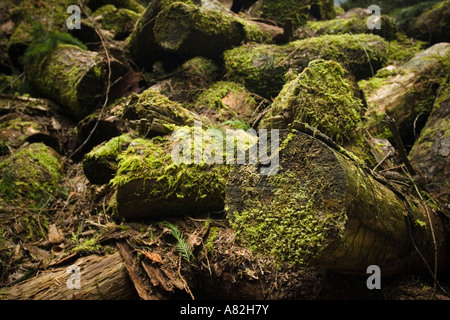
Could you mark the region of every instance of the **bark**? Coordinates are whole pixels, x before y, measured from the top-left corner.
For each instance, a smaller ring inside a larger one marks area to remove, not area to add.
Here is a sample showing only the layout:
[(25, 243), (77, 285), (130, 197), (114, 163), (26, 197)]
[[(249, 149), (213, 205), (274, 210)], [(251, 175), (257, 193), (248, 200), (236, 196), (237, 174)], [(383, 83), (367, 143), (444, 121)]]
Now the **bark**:
[(135, 298), (136, 294), (129, 277), (123, 260), (118, 252), (113, 254), (104, 256), (91, 255), (79, 259), (73, 264), (80, 267), (81, 285), (81, 289), (69, 289), (67, 285), (68, 280), (71, 273), (67, 273), (68, 267), (64, 267), (43, 271), (36, 276), (9, 288), (2, 288), (3, 298), (7, 300), (118, 300)]
[[(379, 265), (384, 276), (412, 272), (423, 272), (427, 270), (414, 247), (412, 240), (432, 268), (434, 264), (434, 244), (428, 220), (432, 218), (432, 227), (437, 240), (438, 267), (443, 267), (446, 257), (445, 247), (446, 235), (440, 218), (413, 197), (404, 194), (360, 166), (357, 161), (347, 154), (339, 152), (340, 148), (331, 142), (327, 144), (310, 135), (293, 131), (282, 130), (280, 136), (279, 172), (271, 176), (260, 176), (258, 166), (237, 166), (228, 181), (225, 205), (238, 239), (255, 251), (272, 255), (279, 260), (301, 265), (315, 266), (344, 273), (364, 274), (369, 265)], [(430, 213), (430, 218), (426, 214), (427, 209)]]
[[(79, 119), (83, 118), (102, 105), (108, 84), (108, 62), (102, 55), (96, 52), (87, 51), (71, 45), (60, 45), (54, 50), (42, 59), (34, 59), (25, 65), (24, 69), (27, 77), (40, 93), (46, 97), (52, 99), (62, 106), (63, 112)], [(111, 65), (112, 72), (111, 77), (112, 82), (121, 75), (126, 74), (127, 68), (119, 62), (112, 60)]]

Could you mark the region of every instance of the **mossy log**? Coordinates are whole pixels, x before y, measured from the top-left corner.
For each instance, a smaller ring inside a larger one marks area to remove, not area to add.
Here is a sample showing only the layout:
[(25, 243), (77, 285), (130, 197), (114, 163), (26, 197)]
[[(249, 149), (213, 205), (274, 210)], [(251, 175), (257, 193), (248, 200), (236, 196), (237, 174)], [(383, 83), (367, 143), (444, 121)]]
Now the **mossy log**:
[(164, 51), (181, 54), (196, 55), (213, 56), (221, 54), (226, 49), (238, 45), (245, 39), (244, 26), (230, 16), (217, 11), (203, 9), (195, 5), (190, 5), (185, 3), (177, 2), (164, 8), (157, 16), (154, 29), (156, 42)]
[(407, 34), (415, 38), (429, 42), (431, 45), (440, 42), (450, 42), (450, 1), (446, 1), (442, 1), (438, 3), (430, 9), (424, 12), (411, 22), (407, 30)]
[(330, 0), (309, 0), (305, 1), (287, 0), (283, 1), (273, 0), (259, 0), (258, 3), (262, 17), (267, 19), (274, 20), (282, 24), (286, 23), (288, 20), (292, 21), (295, 28), (305, 24), (309, 17), (310, 16), (317, 20), (324, 20), (333, 19), (336, 15), (334, 4), (334, 2)]
[(119, 40), (123, 40), (130, 35), (134, 28), (135, 23), (139, 18), (139, 14), (129, 9), (122, 8), (118, 9), (113, 4), (108, 4), (97, 9), (92, 15), (95, 19), (100, 20), (102, 28), (105, 29), (110, 30), (114, 32), (114, 39)]
[(426, 185), (430, 193), (443, 204), (445, 210), (450, 213), (450, 93), (447, 87), (447, 92), (442, 94), (442, 98), (435, 105), (434, 109), (421, 132), (419, 138), (415, 143), (409, 154), (409, 158), (411, 163), (421, 174), (427, 181)]
[(276, 97), (287, 80), (286, 72), (299, 73), (306, 67), (310, 61), (318, 58), (337, 61), (353, 74), (357, 80), (371, 76), (386, 63), (386, 55), (388, 51), (388, 43), (377, 35), (362, 34), (356, 35), (345, 34), (343, 35), (326, 35), (303, 40), (294, 41), (281, 46), (266, 44), (248, 44), (226, 51), (224, 57), (227, 80), (241, 83), (250, 91), (265, 97)]
[(311, 61), (306, 69), (294, 79), (287, 83), (272, 104), (270, 109), (264, 116), (259, 124), (259, 128), (280, 129), (285, 129), (296, 122), (307, 123), (337, 141), (342, 142), (350, 137), (360, 121), (363, 113), (363, 104), (359, 96), (358, 87), (353, 76), (337, 62), (319, 59)]
[[(59, 103), (63, 109), (61, 111), (78, 119), (83, 118), (102, 105), (108, 83), (108, 63), (106, 58), (97, 52), (87, 51), (72, 45), (60, 45), (42, 59), (33, 59), (24, 66), (26, 76), (41, 94)], [(128, 69), (117, 61), (111, 60), (111, 81), (126, 73)]]
[(8, 204), (21, 206), (31, 204), (37, 207), (43, 206), (44, 203), (53, 201), (57, 191), (58, 183), (61, 177), (62, 163), (60, 157), (52, 148), (48, 147), (42, 143), (35, 143), (31, 144), (26, 144), (1, 162), (0, 163), (0, 210), (3, 209), (5, 204)]
[[(226, 191), (225, 209), (236, 234), (236, 239), (247, 246), (255, 253), (270, 255), (280, 262), (284, 261), (298, 266), (305, 265), (346, 273), (364, 274), (369, 265), (379, 265), (383, 276), (413, 272), (426, 272), (426, 266), (414, 248), (413, 241), (432, 269), (434, 258), (433, 242), (424, 205), (407, 196), (403, 196), (394, 188), (360, 167), (357, 162), (312, 136), (297, 131), (281, 130), (280, 135), (279, 170), (277, 174), (266, 176), (260, 175), (258, 165), (236, 166), (229, 178)], [(438, 267), (442, 267), (446, 258), (445, 234), (439, 216), (430, 213), (437, 244)]]
[(164, 79), (151, 87), (156, 89), (174, 101), (187, 105), (193, 103), (196, 98), (200, 93), (211, 85), (219, 76), (219, 68), (212, 60), (205, 57), (198, 56), (186, 61), (173, 72), (161, 75), (160, 79)]
[[(139, 94), (134, 93), (111, 107), (99, 122), (97, 128), (80, 152), (81, 156), (88, 152), (98, 145), (102, 143), (129, 131), (134, 131), (139, 137), (149, 138), (160, 135), (170, 134), (175, 126), (193, 125), (196, 120), (208, 126), (213, 124), (208, 118), (197, 114), (185, 108), (179, 103), (171, 100), (164, 95), (153, 88), (150, 88)], [(85, 141), (91, 132), (98, 120), (100, 111), (93, 113), (81, 121), (77, 124), (78, 132), (79, 141)]]
[(366, 128), (372, 135), (390, 138), (391, 134), (386, 131), (386, 126), (379, 121), (385, 114), (395, 119), (403, 142), (409, 149), (412, 145), (431, 112), (437, 95), (441, 91), (440, 86), (445, 80), (450, 70), (447, 60), (450, 55), (450, 43), (438, 43), (418, 53), (406, 63), (398, 67), (391, 66), (380, 70), (375, 76), (367, 80), (358, 81), (359, 86), (364, 92), (368, 106), (366, 114), (367, 121)]
[(226, 49), (239, 44), (243, 41), (270, 42), (275, 35), (283, 33), (283, 29), (261, 23), (246, 20), (229, 13), (205, 8), (195, 5), (190, 1), (160, 0), (153, 0), (147, 7), (135, 26), (134, 30), (129, 38), (127, 49), (129, 57), (138, 65), (150, 68), (155, 61), (167, 59), (172, 53), (179, 54), (210, 56), (218, 56)]
[(258, 108), (258, 104), (252, 94), (243, 86), (232, 82), (222, 81), (217, 81), (201, 93), (199, 95), (195, 101), (194, 106), (195, 110), (218, 123), (228, 123), (233, 124), (233, 121), (236, 125), (241, 124), (241, 129), (245, 129), (245, 124), (249, 122), (256, 113)]
[(328, 34), (338, 34), (351, 33), (355, 34), (366, 33), (370, 33), (378, 35), (387, 40), (395, 40), (396, 38), (397, 28), (394, 19), (387, 15), (380, 15), (380, 29), (375, 28), (370, 30), (367, 26), (367, 18), (371, 15), (364, 10), (362, 14), (357, 14), (353, 17), (347, 18), (342, 18), (338, 16), (336, 19), (321, 21), (308, 21), (307, 24), (296, 31), (299, 36), (306, 37), (318, 36)]
[(11, 287), (1, 289), (2, 295), (2, 299), (9, 300), (122, 300), (136, 298), (137, 294), (131, 282), (123, 260), (118, 252), (104, 256), (91, 255), (77, 260), (72, 265), (80, 267), (80, 288), (70, 288), (66, 283), (72, 284), (72, 280), (68, 277), (76, 275), (68, 271), (68, 266), (43, 271), (37, 275)]
[(132, 139), (129, 135), (125, 134), (114, 138), (96, 147), (84, 156), (82, 161), (83, 171), (90, 183), (100, 185), (108, 183), (114, 176), (117, 170), (118, 155), (127, 148)]
[(153, 139), (136, 139), (131, 142), (129, 148), (119, 156), (119, 161), (117, 173), (111, 182), (117, 189), (116, 199), (118, 215), (128, 220), (148, 220), (203, 213), (209, 213), (223, 210), (224, 193), (227, 175), (230, 170), (230, 166), (208, 164), (200, 160), (200, 164), (189, 161), (176, 163), (174, 156), (178, 157), (178, 153), (183, 151), (176, 149), (184, 144), (189, 153), (191, 147), (197, 147), (190, 144), (192, 140), (181, 141), (195, 132), (201, 135), (204, 131), (200, 128), (192, 128), (184, 127), (180, 141), (176, 142), (177, 137), (173, 143), (170, 137), (157, 137)]

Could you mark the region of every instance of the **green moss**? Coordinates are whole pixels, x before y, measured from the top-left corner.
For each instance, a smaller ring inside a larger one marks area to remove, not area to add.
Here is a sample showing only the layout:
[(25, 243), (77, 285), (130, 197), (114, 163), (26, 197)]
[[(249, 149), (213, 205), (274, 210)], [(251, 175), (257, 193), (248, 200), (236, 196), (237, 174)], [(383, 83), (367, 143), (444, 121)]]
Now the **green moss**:
[(91, 252), (99, 252), (101, 249), (101, 245), (100, 245), (95, 237), (91, 238), (88, 238), (80, 240), (76, 234), (72, 232), (72, 242), (77, 245), (73, 248), (72, 248), (70, 252), (82, 252), (86, 253)]
[(271, 19), (284, 24), (289, 20), (292, 21), (294, 28), (305, 24), (310, 14), (316, 19), (322, 20), (334, 18), (336, 14), (333, 1), (327, 0), (312, 0), (300, 2), (295, 0), (286, 0), (282, 1), (278, 0), (265, 0), (261, 9), (263, 17)]
[[(272, 104), (271, 109), (260, 123), (260, 127), (275, 128), (287, 128), (290, 123), (295, 122), (307, 123), (311, 126), (316, 128), (335, 140), (341, 142), (345, 139), (348, 139), (359, 123), (362, 110), (362, 101), (356, 97), (355, 82), (341, 65), (334, 61), (314, 60), (308, 66), (296, 79), (286, 84)], [(280, 122), (278, 119), (280, 114), (289, 114), (288, 119), (283, 118)]]
[(29, 64), (34, 61), (43, 59), (53, 51), (56, 49), (59, 44), (67, 44), (75, 46), (87, 51), (87, 47), (81, 42), (68, 33), (64, 32), (57, 32), (45, 30), (42, 24), (38, 22), (33, 23), (31, 32), (33, 40), (29, 45), (26, 50), (23, 57), (22, 56), (20, 60), (22, 64)]
[(77, 118), (81, 119), (93, 111), (93, 109), (99, 106), (104, 94), (106, 71), (107, 67), (100, 54), (90, 51), (83, 50), (77, 46), (66, 44), (59, 44), (51, 53), (46, 55), (43, 59), (33, 59), (28, 63), (24, 65), (25, 73), (30, 81), (43, 96), (53, 99), (61, 105), (65, 113)]
[(396, 21), (397, 26), (402, 30), (406, 30), (411, 22), (421, 14), (431, 8), (435, 5), (441, 1), (424, 1), (408, 7), (400, 8), (393, 10), (390, 14)]
[(96, 10), (92, 15), (94, 17), (98, 16), (102, 16), (101, 22), (103, 29), (113, 30), (115, 33), (115, 39), (123, 39), (130, 34), (133, 30), (134, 26), (139, 18), (139, 14), (131, 10), (123, 8), (117, 9), (113, 4), (108, 4)]
[(4, 155), (9, 154), (11, 149), (17, 148), (24, 143), (29, 136), (38, 132), (42, 129), (41, 125), (36, 122), (23, 120), (20, 116), (11, 120), (0, 123), (0, 155)]
[(418, 17), (412, 21), (408, 29), (408, 34), (412, 35), (416, 38), (422, 40), (427, 41), (432, 44), (436, 43), (449, 41), (450, 27), (450, 0), (438, 2), (430, 9), (424, 12)]
[(217, 65), (213, 61), (209, 59), (204, 57), (199, 56), (188, 60), (181, 66), (181, 69), (186, 69), (187, 76), (190, 77), (200, 76), (205, 79), (210, 79), (215, 77), (217, 73), (218, 69)]
[(0, 198), (2, 202), (21, 205), (25, 205), (30, 202), (37, 207), (44, 205), (49, 200), (53, 199), (56, 191), (58, 182), (61, 176), (61, 171), (62, 165), (59, 158), (56, 153), (50, 148), (41, 143), (35, 143), (22, 148), (0, 163)]
[(269, 45), (263, 45), (248, 44), (224, 52), (225, 67), (227, 71), (226, 80), (242, 84), (251, 91), (262, 95), (266, 97), (270, 96), (274, 97), (279, 93), (280, 87), (285, 81), (285, 73), (287, 70), (286, 66), (280, 65), (286, 56), (281, 47)]
[[(182, 163), (178, 164), (174, 163), (171, 152), (174, 144), (168, 137), (158, 137), (151, 139), (136, 139), (132, 141), (129, 148), (119, 156), (119, 161), (117, 174), (111, 181), (113, 186), (122, 186), (130, 181), (138, 179), (146, 179), (158, 182), (153, 189), (148, 191), (148, 197), (152, 199), (159, 199), (157, 198), (169, 199), (173, 197), (197, 200), (210, 196), (220, 198), (224, 198), (224, 189), (228, 172), (231, 170), (229, 166), (219, 166), (209, 165), (203, 162), (198, 164), (186, 164)], [(194, 129), (186, 127), (187, 133)]]
[(219, 227), (211, 227), (210, 231), (209, 232), (209, 236), (204, 245), (204, 248), (211, 254), (215, 253), (214, 252), (214, 242), (217, 238), (219, 231)]
[[(258, 195), (253, 188), (252, 199), (247, 199), (245, 204), (248, 209), (240, 212), (232, 212), (231, 224), (236, 233), (236, 240), (248, 246), (255, 254), (274, 256), (277, 263), (286, 262), (296, 266), (306, 263), (320, 252), (325, 245), (327, 234), (334, 231), (336, 221), (345, 216), (341, 212), (333, 213), (324, 211), (318, 214), (314, 199), (307, 187), (291, 172), (283, 172), (268, 178), (264, 189), (259, 191)], [(272, 190), (272, 195), (268, 198), (264, 195), (264, 190)]]
[(100, 158), (112, 160), (116, 159), (122, 151), (122, 146), (130, 143), (132, 139), (128, 134), (124, 134), (113, 138), (107, 142), (94, 148), (94, 149), (87, 154), (88, 157), (96, 159), (100, 159)]
[[(123, 110), (119, 115), (129, 120), (134, 120), (145, 119), (151, 122), (155, 118), (154, 111), (155, 110), (162, 115), (160, 120), (163, 120), (162, 124), (168, 126), (176, 125), (193, 124), (196, 115), (183, 107), (180, 103), (173, 101), (153, 88), (149, 88), (140, 94), (132, 94), (127, 101)], [(147, 136), (148, 132), (139, 132), (141, 136)], [(145, 130), (145, 129), (140, 129), (140, 131)], [(172, 130), (168, 130), (169, 133)]]
[(259, 27), (252, 23), (249, 23), (246, 19), (236, 18), (243, 26), (245, 34), (245, 37), (244, 42), (268, 43), (272, 41), (273, 35), (268, 32), (266, 32), (262, 31)]
[(132, 139), (128, 134), (125, 134), (114, 138), (103, 144), (96, 147), (83, 157), (83, 171), (91, 183), (98, 184), (103, 184), (108, 183), (113, 176), (117, 169), (118, 155), (127, 148)]
[(393, 41), (389, 42), (388, 60), (390, 64), (401, 64), (409, 60), (426, 47), (426, 42), (418, 40), (412, 40), (408, 38), (402, 33), (397, 33), (396, 37), (397, 39)]
[(356, 34), (363, 33), (372, 33), (380, 36), (388, 40), (394, 40), (396, 37), (397, 29), (393, 19), (386, 15), (381, 15), (381, 29), (376, 29), (372, 30), (367, 27), (367, 19), (359, 17), (347, 18), (340, 18), (322, 21), (308, 21), (307, 25), (304, 29), (308, 30), (309, 29), (316, 35), (321, 35), (328, 34), (332, 35), (350, 33)]
[(222, 12), (215, 10), (205, 9), (196, 5), (180, 2), (175, 2), (163, 8), (156, 18), (154, 30), (155, 38), (158, 45), (166, 51), (182, 54), (211, 56), (220, 54), (224, 49), (241, 43), (245, 36), (242, 24), (235, 18)]

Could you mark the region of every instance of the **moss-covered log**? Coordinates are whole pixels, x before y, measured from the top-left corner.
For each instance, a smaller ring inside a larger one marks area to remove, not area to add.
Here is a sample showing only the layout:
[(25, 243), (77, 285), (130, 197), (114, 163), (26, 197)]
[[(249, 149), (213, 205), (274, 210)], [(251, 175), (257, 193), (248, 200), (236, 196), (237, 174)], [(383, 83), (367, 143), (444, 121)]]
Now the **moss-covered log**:
[[(210, 164), (203, 162), (202, 153), (198, 162), (194, 162), (197, 156), (193, 154), (206, 146), (193, 139), (189, 141), (189, 137), (197, 132), (201, 138), (204, 132), (201, 128), (192, 128), (184, 127), (183, 131), (177, 131), (182, 135), (171, 141), (170, 137), (156, 137), (151, 140), (141, 139), (136, 139), (132, 141), (129, 148), (119, 156), (119, 161), (117, 175), (112, 179), (112, 184), (117, 187), (117, 211), (118, 215), (128, 220), (148, 220), (219, 211), (223, 209), (224, 194), (227, 175), (231, 166)], [(187, 148), (185, 150), (179, 149), (181, 147)], [(174, 157), (182, 161), (176, 161)]]
[(248, 44), (226, 51), (224, 57), (226, 72), (226, 78), (230, 81), (241, 83), (250, 91), (266, 97), (276, 97), (288, 78), (285, 73), (290, 70), (294, 73), (300, 73), (308, 64), (312, 60), (320, 58), (339, 62), (359, 80), (370, 76), (385, 64), (388, 45), (380, 36), (364, 34), (355, 35), (345, 34), (343, 35), (328, 35), (302, 40), (294, 41), (282, 46), (254, 44)]
[(226, 12), (204, 8), (200, 6), (195, 5), (189, 0), (182, 1), (170, 0), (154, 0), (149, 4), (136, 25), (129, 39), (127, 49), (129, 57), (138, 65), (150, 68), (155, 61), (167, 59), (168, 53), (209, 56), (218, 56), (226, 49), (239, 44), (243, 41), (270, 42), (274, 36), (283, 32), (281, 28), (268, 26), (262, 23), (249, 21)]
[(421, 40), (427, 41), (431, 44), (442, 42), (450, 42), (450, 1), (446, 1), (442, 1), (420, 15), (411, 22), (407, 30), (408, 35)]
[(219, 67), (212, 60), (205, 57), (198, 56), (188, 60), (185, 62), (174, 71), (168, 74), (162, 73), (159, 79), (157, 79), (158, 83), (151, 87), (166, 95), (170, 99), (181, 103), (185, 106), (194, 102), (198, 95), (212, 84), (219, 77)]
[(194, 104), (195, 110), (216, 122), (221, 123), (225, 122), (230, 123), (241, 124), (241, 129), (245, 129), (245, 124), (249, 122), (252, 117), (256, 114), (258, 105), (253, 95), (246, 90), (246, 88), (241, 85), (232, 82), (218, 81), (199, 94)]
[[(108, 64), (106, 58), (97, 52), (87, 51), (72, 45), (60, 45), (41, 59), (31, 59), (25, 66), (25, 72), (28, 79), (42, 95), (59, 103), (63, 109), (62, 111), (78, 119), (85, 117), (95, 109), (101, 106), (106, 93), (108, 73)], [(111, 77), (111, 81), (127, 72), (127, 68), (120, 63), (113, 60), (111, 64), (112, 73)]]
[(114, 138), (96, 147), (84, 156), (82, 162), (84, 174), (92, 184), (96, 184), (100, 185), (108, 183), (114, 176), (117, 170), (118, 155), (127, 148), (132, 139), (129, 135), (125, 134)]
[(292, 21), (295, 28), (299, 26), (304, 25), (310, 16), (317, 20), (324, 20), (333, 19), (336, 15), (334, 4), (334, 2), (329, 0), (311, 0), (305, 1), (287, 0), (283, 1), (275, 0), (261, 0), (259, 5), (262, 17), (267, 19), (274, 20), (282, 24), (286, 23), (288, 20)]
[(77, 276), (72, 272), (68, 272), (69, 266), (46, 270), (38, 275), (11, 287), (1, 289), (2, 294), (1, 298), (7, 300), (119, 300), (132, 299), (137, 297), (136, 292), (131, 282), (123, 260), (118, 252), (113, 254), (104, 256), (92, 255), (78, 259), (72, 265), (80, 268), (79, 274), (80, 278), (80, 289), (75, 288), (76, 281), (68, 278)]
[(367, 18), (371, 15), (364, 10), (362, 13), (360, 11), (356, 11), (354, 16), (348, 18), (338, 17), (336, 19), (321, 21), (308, 21), (306, 25), (295, 32), (300, 36), (306, 37), (317, 36), (328, 34), (338, 34), (351, 33), (355, 34), (364, 33), (372, 33), (380, 36), (388, 40), (395, 40), (396, 38), (397, 28), (394, 19), (387, 15), (380, 15), (380, 29), (375, 28), (370, 30), (367, 26)]
[(409, 155), (410, 162), (421, 174), (427, 181), (427, 187), (434, 197), (440, 201), (448, 212), (450, 212), (450, 116), (450, 91), (448, 87), (442, 93), (425, 125), (420, 134), (419, 138), (415, 143)]
[[(427, 268), (413, 247), (412, 239), (432, 267), (434, 259), (433, 241), (423, 203), (419, 203), (408, 196), (403, 197), (396, 189), (383, 183), (346, 156), (310, 135), (294, 131), (282, 130), (280, 134), (279, 171), (275, 175), (262, 176), (257, 165), (236, 166), (227, 183), (225, 208), (236, 234), (236, 239), (246, 245), (256, 253), (274, 256), (277, 261), (285, 261), (297, 266), (302, 265), (319, 266), (325, 269), (348, 273), (364, 274), (369, 265), (378, 265), (383, 275), (402, 274), (409, 272), (424, 272)], [(431, 212), (432, 225), (437, 241), (439, 268), (446, 260), (445, 234), (439, 217)]]
[(172, 132), (174, 126), (192, 126), (196, 120), (206, 125), (210, 125), (211, 121), (207, 118), (199, 115), (185, 108), (179, 103), (171, 100), (153, 88), (149, 88), (140, 94), (133, 94), (123, 103), (117, 108), (115, 114), (120, 117), (127, 126), (135, 130), (141, 137), (151, 137), (155, 135), (167, 134)]
[(129, 9), (121, 8), (116, 8), (113, 4), (108, 4), (97, 9), (92, 15), (96, 20), (101, 22), (102, 29), (110, 30), (114, 32), (114, 39), (122, 40), (129, 36), (133, 30), (136, 22), (139, 18), (139, 14)]
[(219, 11), (203, 9), (195, 5), (190, 5), (185, 3), (177, 2), (164, 8), (157, 16), (154, 29), (156, 42), (165, 51), (181, 54), (212, 56), (219, 55), (226, 49), (240, 44), (245, 37), (245, 33), (242, 24), (228, 15), (224, 14)]
[(212, 125), (212, 122), (207, 118), (185, 108), (179, 103), (171, 100), (153, 88), (150, 88), (139, 94), (134, 93), (112, 105), (106, 111), (102, 119), (98, 122), (100, 115), (100, 111), (95, 112), (84, 119), (77, 124), (78, 137), (81, 142), (85, 141), (98, 121), (97, 129), (92, 135), (80, 152), (81, 156), (88, 152), (98, 145), (122, 134), (129, 132), (133, 132), (140, 137), (149, 138), (160, 135), (170, 134), (176, 126), (193, 125), (196, 120), (208, 126)]
[(368, 106), (366, 114), (367, 121), (364, 125), (372, 135), (387, 138), (391, 138), (391, 133), (380, 120), (386, 114), (395, 119), (403, 142), (408, 149), (412, 146), (416, 138), (431, 112), (437, 95), (441, 91), (440, 87), (442, 83), (446, 83), (450, 67), (448, 62), (450, 53), (450, 43), (438, 43), (417, 54), (405, 64), (399, 67), (391, 66), (381, 70), (372, 78), (360, 81), (359, 85), (364, 92)]
[(35, 207), (39, 208), (54, 200), (57, 190), (58, 183), (61, 177), (62, 162), (56, 152), (42, 143), (34, 143), (29, 145), (25, 145), (0, 163), (0, 211), (7, 204), (19, 206), (25, 206), (31, 203)]
[(35, 39), (36, 35), (33, 30), (36, 26), (36, 24), (41, 24), (44, 30), (49, 30), (58, 32), (67, 31), (66, 21), (69, 16), (67, 9), (69, 6), (75, 4), (70, 0), (51, 0), (38, 4), (31, 0), (24, 0), (17, 4), (10, 10), (11, 18), (14, 23), (14, 32), (8, 40), (8, 54), (15, 66), (19, 66), (18, 59), (24, 52), (29, 44)]
[(285, 129), (295, 122), (307, 123), (321, 131), (335, 140), (342, 142), (350, 137), (360, 121), (363, 113), (363, 106), (355, 79), (339, 63), (320, 59), (311, 61), (308, 66), (299, 76), (287, 83), (271, 105), (271, 109), (265, 115), (259, 124), (259, 128), (280, 129)]

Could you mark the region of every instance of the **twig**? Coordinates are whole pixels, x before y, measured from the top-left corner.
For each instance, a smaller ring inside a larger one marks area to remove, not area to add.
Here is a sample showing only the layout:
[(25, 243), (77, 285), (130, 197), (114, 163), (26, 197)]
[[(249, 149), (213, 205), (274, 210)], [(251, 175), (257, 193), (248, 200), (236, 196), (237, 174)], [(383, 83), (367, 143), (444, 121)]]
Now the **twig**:
[[(108, 99), (109, 93), (111, 86), (111, 61), (109, 55), (102, 32), (96, 27), (94, 22), (90, 16), (85, 13), (88, 18), (92, 24), (95, 30), (101, 41), (103, 49), (104, 49), (108, 67), (108, 71), (107, 86), (105, 94), (105, 99), (101, 109), (100, 114), (95, 123), (94, 126), (87, 137), (80, 146), (67, 157), (65, 161), (66, 162), (74, 155), (80, 151), (87, 143), (91, 138), (93, 134), (97, 128), (100, 121), (103, 116), (104, 110), (108, 103)], [(79, 0), (79, 4), (82, 8), (82, 2)]]
[(393, 136), (393, 139), (397, 149), (400, 160), (406, 167), (411, 176), (415, 176), (417, 174), (414, 169), (409, 160), (407, 155), (406, 150), (400, 136), (397, 125), (396, 124), (395, 119), (387, 115), (385, 115), (384, 119), (381, 121), (387, 125)]
[(391, 155), (391, 150), (389, 150), (389, 151), (385, 157), (371, 170), (376, 171), (377, 168)]
[(195, 300), (195, 298), (192, 293), (192, 292), (189, 287), (186, 280), (185, 279), (182, 275), (181, 272), (181, 253), (179, 253), (178, 268), (178, 274), (184, 285), (186, 292), (190, 294), (192, 300)]
[(417, 185), (411, 175), (402, 166), (402, 169), (411, 181), (413, 185), (418, 196), (424, 205), (425, 211), (426, 212), (430, 227), (433, 242), (434, 256), (434, 283), (435, 289), (438, 282), (437, 279), (437, 275), (438, 269), (437, 271), (438, 261), (438, 253), (437, 242), (435, 232), (434, 230), (430, 212), (429, 213), (428, 207), (425, 202), (417, 186)]

